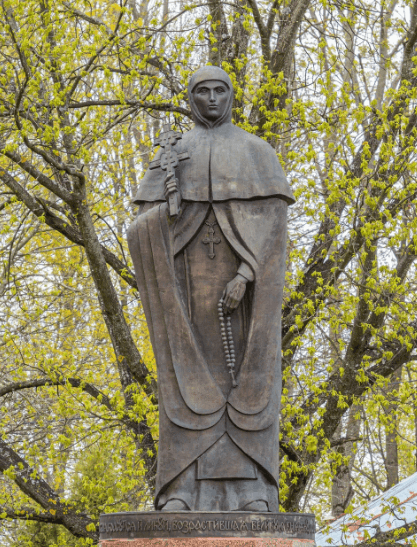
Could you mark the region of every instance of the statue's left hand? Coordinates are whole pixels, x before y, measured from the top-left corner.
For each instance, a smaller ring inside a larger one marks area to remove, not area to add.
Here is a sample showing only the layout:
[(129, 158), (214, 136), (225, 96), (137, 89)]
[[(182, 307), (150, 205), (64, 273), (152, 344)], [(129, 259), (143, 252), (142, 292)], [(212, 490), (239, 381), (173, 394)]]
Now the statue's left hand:
[(245, 293), (247, 280), (246, 278), (239, 274), (237, 274), (235, 278), (227, 284), (226, 288), (223, 294), (223, 307), (224, 313), (229, 314), (238, 307)]

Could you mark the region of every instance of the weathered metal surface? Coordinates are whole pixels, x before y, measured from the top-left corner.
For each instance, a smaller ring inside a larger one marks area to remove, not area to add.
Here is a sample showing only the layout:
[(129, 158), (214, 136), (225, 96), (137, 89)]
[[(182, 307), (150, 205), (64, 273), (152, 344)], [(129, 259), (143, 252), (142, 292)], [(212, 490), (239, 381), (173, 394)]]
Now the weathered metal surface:
[(116, 539), (155, 538), (188, 538), (192, 537), (231, 538), (289, 538), (314, 540), (315, 534), (315, 515), (307, 514), (281, 513), (217, 512), (129, 512), (100, 515), (100, 540)]
[(155, 140), (155, 145), (160, 146), (163, 151), (158, 160), (151, 162), (148, 169), (155, 169), (159, 167), (161, 170), (166, 171), (167, 176), (171, 175), (171, 180), (174, 184), (173, 190), (169, 195), (168, 199), (170, 216), (175, 217), (179, 214), (180, 198), (178, 190), (178, 179), (175, 178), (175, 167), (177, 167), (179, 162), (189, 158), (188, 152), (184, 152), (181, 154), (177, 154), (173, 148), (177, 142), (177, 141), (182, 139), (182, 135), (172, 130), (169, 123), (164, 126), (164, 129), (159, 138)]
[[(287, 207), (294, 199), (275, 152), (265, 141), (234, 126), (231, 120), (233, 89), (229, 76), (219, 67), (203, 67), (192, 76), (189, 86), (189, 100), (196, 128), (181, 136), (166, 127), (158, 142), (162, 148), (142, 181), (135, 201), (140, 204), (138, 217), (129, 230), (128, 239), (143, 307), (148, 324), (158, 370), (159, 404), (159, 440), (155, 508), (164, 511), (252, 511), (278, 513), (279, 451), (279, 412), (281, 392), (281, 310), (285, 276)], [(172, 203), (171, 196), (180, 201)]]

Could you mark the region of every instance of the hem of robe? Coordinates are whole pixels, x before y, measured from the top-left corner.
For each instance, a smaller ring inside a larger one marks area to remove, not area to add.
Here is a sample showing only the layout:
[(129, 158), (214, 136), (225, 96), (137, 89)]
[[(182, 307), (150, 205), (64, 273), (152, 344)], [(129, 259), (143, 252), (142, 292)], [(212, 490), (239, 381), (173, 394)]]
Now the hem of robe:
[(160, 402), (160, 443), (158, 455), (157, 480), (155, 492), (155, 508), (160, 505), (159, 498), (184, 471), (213, 446), (217, 443), (224, 434), (228, 434), (233, 443), (261, 470), (270, 483), (278, 489), (279, 479), (279, 425), (278, 416), (273, 424), (263, 431), (249, 432), (239, 429), (233, 424), (225, 413), (218, 423), (208, 430), (198, 431), (187, 430), (183, 432), (184, 437), (178, 438), (179, 429), (166, 416), (163, 398)]
[(173, 480), (165, 490), (155, 501), (155, 510), (161, 510), (170, 500), (181, 500), (190, 511), (242, 511), (248, 504), (258, 501), (266, 502), (268, 512), (278, 512), (278, 489), (276, 484), (271, 483), (258, 465), (258, 476), (256, 480), (250, 479), (223, 480), (207, 479), (197, 479), (197, 462), (195, 461)]

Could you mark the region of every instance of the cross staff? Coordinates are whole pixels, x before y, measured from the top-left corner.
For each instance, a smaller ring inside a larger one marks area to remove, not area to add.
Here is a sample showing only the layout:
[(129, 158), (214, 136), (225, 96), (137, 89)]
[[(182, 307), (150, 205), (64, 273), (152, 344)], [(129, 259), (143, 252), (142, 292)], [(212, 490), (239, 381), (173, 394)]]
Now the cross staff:
[(177, 190), (169, 194), (168, 203), (169, 201), (169, 212), (170, 216), (177, 216), (179, 212), (180, 200), (180, 195), (178, 189), (178, 180), (175, 176), (175, 169), (180, 161), (187, 159), (190, 157), (187, 151), (178, 155), (173, 148), (179, 139), (183, 139), (181, 134), (171, 129), (171, 125), (168, 123), (163, 126), (163, 131), (160, 135), (154, 142), (154, 146), (158, 145), (164, 150), (158, 160), (152, 161), (149, 165), (149, 169), (155, 169), (159, 167), (168, 173), (166, 175), (173, 174), (173, 180), (176, 184)]

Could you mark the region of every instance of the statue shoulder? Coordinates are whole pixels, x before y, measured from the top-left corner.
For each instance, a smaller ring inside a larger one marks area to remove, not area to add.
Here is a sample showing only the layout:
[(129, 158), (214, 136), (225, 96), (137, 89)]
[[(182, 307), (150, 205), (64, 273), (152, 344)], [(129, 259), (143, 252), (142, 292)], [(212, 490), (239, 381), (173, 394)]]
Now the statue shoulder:
[(187, 131), (182, 134), (182, 138), (179, 142), (179, 144), (188, 144), (192, 142), (196, 139), (198, 138), (199, 129), (195, 127), (193, 127), (193, 128)]
[(247, 131), (235, 125), (231, 125), (233, 129), (234, 136), (240, 139), (244, 139), (248, 145), (252, 147), (256, 147), (260, 151), (262, 151), (267, 154), (271, 154), (276, 155), (276, 151), (274, 149), (268, 142), (254, 134)]

